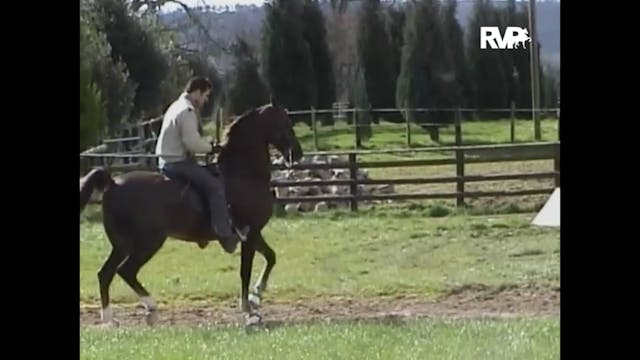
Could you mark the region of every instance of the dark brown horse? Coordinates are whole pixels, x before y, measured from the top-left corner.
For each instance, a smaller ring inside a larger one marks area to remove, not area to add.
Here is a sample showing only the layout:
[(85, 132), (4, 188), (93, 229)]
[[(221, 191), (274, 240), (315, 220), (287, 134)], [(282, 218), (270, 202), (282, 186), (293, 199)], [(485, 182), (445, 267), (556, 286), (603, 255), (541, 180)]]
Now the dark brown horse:
[[(134, 171), (112, 178), (106, 170), (98, 168), (89, 172), (80, 182), (80, 212), (85, 207), (94, 189), (103, 191), (102, 204), (103, 225), (112, 247), (111, 252), (98, 273), (103, 323), (116, 323), (109, 305), (109, 287), (116, 273), (125, 281), (138, 296), (147, 310), (147, 322), (152, 325), (157, 319), (157, 304), (137, 278), (138, 272), (161, 248), (168, 237), (204, 245), (208, 242), (217, 240), (210, 235), (206, 203), (188, 183), (151, 171)], [(254, 294), (258, 297), (266, 289), (269, 275), (275, 264), (276, 258), (275, 252), (264, 240), (261, 231), (271, 218), (274, 198), (270, 188), (271, 168), (269, 145), (273, 145), (290, 163), (297, 161), (302, 157), (302, 150), (285, 109), (273, 102), (241, 115), (228, 127), (218, 158), (218, 167), (208, 165), (211, 170), (220, 169), (225, 183), (227, 196), (233, 220), (237, 226), (249, 225), (251, 230), (246, 241), (241, 244), (241, 294), (240, 305), (243, 312), (249, 313), (252, 307), (249, 301), (249, 286), (254, 255), (256, 250), (265, 258), (266, 264), (254, 288)]]

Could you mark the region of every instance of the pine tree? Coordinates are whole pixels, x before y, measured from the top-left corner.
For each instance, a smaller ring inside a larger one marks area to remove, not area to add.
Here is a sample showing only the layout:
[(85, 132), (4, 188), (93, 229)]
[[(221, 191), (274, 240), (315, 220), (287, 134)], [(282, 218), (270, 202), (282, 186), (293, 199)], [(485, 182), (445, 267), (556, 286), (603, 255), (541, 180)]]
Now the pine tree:
[[(442, 108), (451, 109), (460, 103), (460, 86), (456, 83), (455, 70), (452, 54), (445, 38), (439, 3), (432, 0), (424, 0), (414, 3), (411, 7), (405, 28), (401, 74), (398, 79), (397, 106), (401, 108)], [(428, 113), (408, 114), (410, 120), (415, 121), (419, 119), (419, 123), (440, 123), (451, 122), (454, 117), (453, 111), (432, 111)], [(432, 138), (436, 138), (436, 129), (430, 126), (426, 126), (432, 133)]]
[(302, 6), (299, 0), (276, 0), (271, 3), (265, 3), (265, 17), (262, 41), (263, 73), (273, 94), (280, 102), (291, 110), (309, 109), (310, 105), (316, 103), (316, 84), (312, 65), (310, 48), (303, 36), (303, 27), (301, 22)]
[(356, 76), (354, 83), (354, 88), (353, 92), (355, 108), (357, 108), (356, 117), (356, 125), (352, 121), (353, 117), (348, 118), (347, 123), (357, 127), (356, 130), (356, 147), (360, 148), (362, 145), (362, 140), (368, 140), (372, 135), (371, 120), (372, 114), (369, 110), (371, 107), (366, 87), (365, 74), (363, 67), (357, 67)]
[(359, 71), (363, 75), (369, 104), (358, 104), (359, 107), (386, 108), (393, 107), (395, 90), (395, 69), (393, 55), (393, 49), (386, 28), (386, 23), (379, 0), (365, 0), (362, 5), (358, 18), (359, 29), (357, 38)]
[(393, 77), (395, 82), (401, 70), (401, 62), (403, 41), (403, 31), (406, 19), (406, 3), (392, 3), (386, 7), (386, 30), (389, 37), (393, 55), (392, 57), (393, 69)]
[(163, 111), (166, 106), (160, 96), (162, 83), (169, 71), (168, 63), (165, 57), (160, 51), (155, 41), (153, 34), (145, 29), (139, 19), (134, 16), (125, 1), (121, 0), (95, 0), (98, 30), (106, 34), (106, 38), (111, 48), (111, 56), (114, 62), (122, 61), (126, 65), (130, 76), (137, 84), (133, 115), (142, 117), (158, 115)]
[[(386, 28), (390, 41), (391, 50), (392, 54), (393, 72), (392, 76), (394, 85), (393, 95), (393, 103), (392, 107), (395, 107), (395, 103), (397, 80), (401, 70), (402, 62), (402, 49), (404, 41), (403, 36), (404, 26), (405, 28), (407, 3), (403, 2), (399, 3), (394, 2), (386, 7)], [(402, 112), (394, 113), (387, 113), (383, 115), (387, 121), (402, 120)]]
[(80, 141), (79, 150), (82, 151), (95, 144), (103, 132), (105, 120), (104, 108), (99, 89), (92, 80), (91, 75), (90, 50), (91, 46), (88, 27), (88, 25), (81, 20), (80, 27), (80, 101)]
[[(488, 0), (478, 0), (474, 5), (472, 17), (469, 26), (469, 30), (467, 44), (467, 50), (473, 87), (474, 98), (472, 100), (473, 107), (482, 109), (493, 108), (503, 108), (508, 107), (509, 103), (508, 96), (508, 86), (501, 60), (501, 50), (497, 49), (480, 49), (480, 27), (487, 24), (498, 23), (498, 19), (492, 3)], [(485, 111), (480, 111), (479, 118), (494, 118), (502, 114), (495, 114)]]
[(104, 130), (111, 136), (115, 136), (121, 125), (129, 119), (133, 108), (137, 83), (129, 75), (128, 69), (124, 63), (111, 57), (111, 47), (105, 35), (96, 28), (97, 16), (96, 10), (90, 2), (82, 0), (81, 5), (80, 21), (81, 25), (81, 38), (83, 49), (81, 53), (81, 60), (85, 65), (90, 77), (101, 95), (101, 100), (104, 106)]
[[(269, 95), (267, 87), (259, 72), (259, 63), (254, 54), (254, 51), (244, 39), (238, 38), (233, 46), (234, 66), (234, 70), (231, 76), (228, 99), (229, 113), (239, 115), (250, 109), (266, 104), (269, 100)], [(251, 92), (246, 90), (251, 88)]]
[[(403, 109), (409, 109), (427, 105), (427, 96), (426, 92), (428, 75), (426, 65), (427, 59), (424, 45), (427, 40), (427, 35), (424, 30), (426, 27), (426, 19), (424, 15), (424, 4), (421, 2), (413, 2), (408, 5), (407, 16), (403, 33), (404, 44), (402, 49), (401, 66), (400, 73), (398, 77), (396, 91), (396, 107)], [(416, 120), (416, 115), (414, 111), (409, 111), (405, 114), (411, 122)]]
[(469, 107), (473, 95), (473, 91), (469, 71), (469, 66), (465, 52), (464, 39), (464, 33), (456, 17), (457, 7), (457, 0), (447, 0), (443, 7), (443, 30), (448, 43), (454, 65), (456, 82), (460, 88), (460, 102), (456, 106)]
[(324, 15), (322, 13), (318, 0), (305, 0), (303, 11), (304, 38), (309, 45), (315, 81), (317, 88), (317, 97), (316, 101), (313, 105), (318, 108), (330, 108), (335, 98), (335, 84), (333, 72), (333, 68), (327, 38), (327, 34)]

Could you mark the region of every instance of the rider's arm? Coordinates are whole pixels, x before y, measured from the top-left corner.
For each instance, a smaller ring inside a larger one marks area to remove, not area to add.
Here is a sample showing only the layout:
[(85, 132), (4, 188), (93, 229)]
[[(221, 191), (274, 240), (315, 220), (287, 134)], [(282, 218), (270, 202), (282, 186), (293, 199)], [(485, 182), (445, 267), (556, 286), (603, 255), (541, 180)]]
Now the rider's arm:
[(212, 151), (212, 147), (211, 144), (202, 139), (198, 131), (198, 121), (194, 111), (192, 110), (189, 110), (182, 112), (180, 122), (181, 138), (187, 149), (194, 154), (199, 153), (208, 153)]

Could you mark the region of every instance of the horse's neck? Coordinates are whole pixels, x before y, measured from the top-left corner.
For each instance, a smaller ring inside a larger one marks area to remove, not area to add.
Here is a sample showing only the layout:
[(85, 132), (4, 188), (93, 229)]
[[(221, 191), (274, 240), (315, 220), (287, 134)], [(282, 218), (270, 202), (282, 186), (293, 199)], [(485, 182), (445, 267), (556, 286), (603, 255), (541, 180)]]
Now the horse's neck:
[(244, 147), (230, 146), (223, 149), (220, 155), (220, 167), (224, 173), (225, 177), (231, 176), (234, 177), (240, 177), (263, 178), (270, 179), (270, 159), (267, 145), (254, 143), (250, 146), (242, 146)]

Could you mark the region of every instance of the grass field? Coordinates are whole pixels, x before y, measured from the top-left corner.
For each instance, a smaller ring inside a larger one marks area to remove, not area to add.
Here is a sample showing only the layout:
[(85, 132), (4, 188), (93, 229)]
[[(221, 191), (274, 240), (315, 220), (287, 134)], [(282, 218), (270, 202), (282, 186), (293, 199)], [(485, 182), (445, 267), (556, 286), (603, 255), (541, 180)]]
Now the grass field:
[[(428, 210), (395, 209), (373, 210), (357, 214), (334, 212), (273, 219), (263, 233), (277, 253), (278, 260), (263, 307), (268, 308), (270, 303), (292, 303), (312, 297), (317, 303), (336, 296), (368, 300), (387, 296), (429, 300), (456, 289), (480, 286), (491, 288), (528, 284), (545, 288), (559, 287), (559, 230), (530, 227), (531, 214), (515, 214), (488, 216), (473, 216), (454, 214), (444, 217), (430, 217)], [(149, 359), (326, 359), (330, 358), (413, 359), (433, 358), (444, 359), (550, 359), (559, 357), (559, 317), (550, 316), (507, 319), (426, 319), (397, 322), (353, 322), (288, 324), (250, 336), (240, 327), (177, 327), (105, 329), (86, 327), (81, 328), (81, 358), (119, 359), (124, 358)], [(239, 292), (238, 254), (225, 255), (215, 242), (203, 251), (193, 244), (169, 241), (161, 251), (141, 272), (140, 279), (163, 307), (185, 307), (216, 303), (226, 312), (232, 312)], [(82, 217), (81, 232), (80, 295), (81, 307), (98, 307), (96, 272), (110, 249), (99, 222), (99, 211), (93, 206)], [(137, 302), (136, 297), (117, 276), (111, 289), (117, 317), (119, 307)], [(261, 271), (263, 261), (259, 255), (254, 263), (254, 277)]]
[[(439, 295), (453, 288), (471, 284), (494, 286), (529, 283), (559, 286), (559, 230), (530, 227), (531, 214), (500, 215), (479, 217), (456, 215), (438, 218), (430, 216), (429, 210), (394, 209), (390, 210), (374, 210), (359, 214), (335, 212), (274, 219), (262, 233), (277, 253), (278, 258), (268, 297), (294, 300), (300, 297), (340, 295), (364, 297), (388, 294), (417, 294), (427, 297)], [(193, 244), (169, 240), (160, 252), (141, 272), (140, 279), (160, 301), (174, 302), (199, 300), (208, 302), (235, 299), (239, 290), (239, 252), (226, 256), (215, 242), (203, 251)], [(80, 302), (86, 304), (98, 304), (97, 273), (110, 248), (100, 223), (84, 220), (81, 225)], [(136, 302), (136, 297), (120, 278), (115, 278), (111, 297), (116, 302)], [(254, 262), (254, 274), (259, 274), (264, 262), (259, 254)], [(84, 217), (92, 217), (90, 210)]]
[(101, 330), (86, 330), (81, 332), (81, 358), (86, 359), (243, 359), (386, 359), (470, 359), (522, 359), (559, 359), (559, 320), (555, 318), (484, 320), (432, 320), (409, 321), (405, 323), (361, 323), (319, 324), (288, 326), (248, 336), (243, 329), (238, 327), (218, 328), (163, 328), (148, 330), (128, 329), (105, 332)]
[[(318, 149), (315, 149), (312, 129), (304, 123), (296, 123), (295, 132), (301, 143), (304, 151), (317, 151), (353, 150), (355, 146), (354, 127), (344, 122), (338, 122), (334, 125), (325, 127), (318, 125)], [(468, 145), (493, 144), (509, 143), (511, 139), (510, 134), (510, 119), (500, 119), (491, 121), (470, 121), (462, 123), (462, 134), (463, 144)], [(395, 123), (382, 121), (378, 124), (372, 124), (372, 136), (368, 139), (363, 140), (362, 146), (366, 149), (406, 148), (406, 125), (402, 123)], [(411, 124), (412, 147), (443, 146), (455, 145), (455, 132), (453, 126), (440, 129), (440, 142), (435, 142), (431, 140), (427, 131), (415, 124)], [(515, 122), (515, 142), (534, 142), (534, 132), (532, 120), (518, 119)], [(541, 120), (541, 141), (554, 141), (558, 140), (557, 119), (546, 118)], [(210, 122), (205, 125), (205, 133), (210, 136), (215, 136), (215, 124)]]
[[(215, 241), (203, 250), (194, 244), (170, 240), (142, 270), (138, 277), (159, 304), (162, 318), (174, 316), (172, 308), (198, 315), (198, 322), (186, 318), (172, 326), (166, 322), (155, 328), (128, 326), (118, 329), (103, 329), (90, 326), (99, 320), (97, 272), (111, 249), (102, 227), (99, 208), (91, 206), (81, 215), (80, 252), (81, 359), (554, 359), (559, 358), (559, 312), (560, 230), (531, 227), (533, 212), (546, 200), (544, 196), (469, 200), (467, 209), (454, 209), (452, 201), (414, 201), (361, 207), (361, 212), (335, 211), (274, 217), (262, 233), (278, 256), (263, 302), (265, 321), (277, 316), (285, 322), (251, 334), (237, 324), (237, 305), (240, 288), (239, 253), (225, 254)], [(465, 123), (464, 138), (472, 143), (497, 143), (509, 140), (509, 122)], [(488, 174), (547, 171), (554, 169), (551, 161), (468, 165), (466, 174)], [(455, 166), (370, 169), (370, 178), (393, 178), (455, 175)], [(118, 276), (110, 289), (116, 318), (130, 317), (138, 299)], [(466, 190), (509, 190), (552, 186), (552, 180), (470, 183)], [(377, 132), (365, 145), (369, 148), (405, 147), (403, 125), (396, 130)], [(341, 149), (352, 149), (353, 139), (345, 125), (337, 125), (332, 136), (321, 137), (321, 145)], [(396, 186), (397, 193), (455, 191), (455, 184)], [(366, 321), (360, 316), (385, 310), (417, 311), (422, 307), (421, 317), (392, 317)], [(372, 155), (367, 160), (448, 157), (452, 154), (437, 153)], [(533, 131), (530, 121), (516, 123), (516, 140), (531, 141)], [(298, 125), (296, 130), (306, 151), (312, 151), (313, 140), (306, 125)], [(556, 140), (555, 121), (543, 121), (543, 141)], [(414, 143), (436, 147), (421, 130), (415, 129)], [(252, 285), (262, 269), (264, 260), (257, 254), (254, 261)], [(453, 142), (453, 129), (441, 131), (442, 144)], [(217, 325), (212, 324), (217, 316), (233, 319)]]

